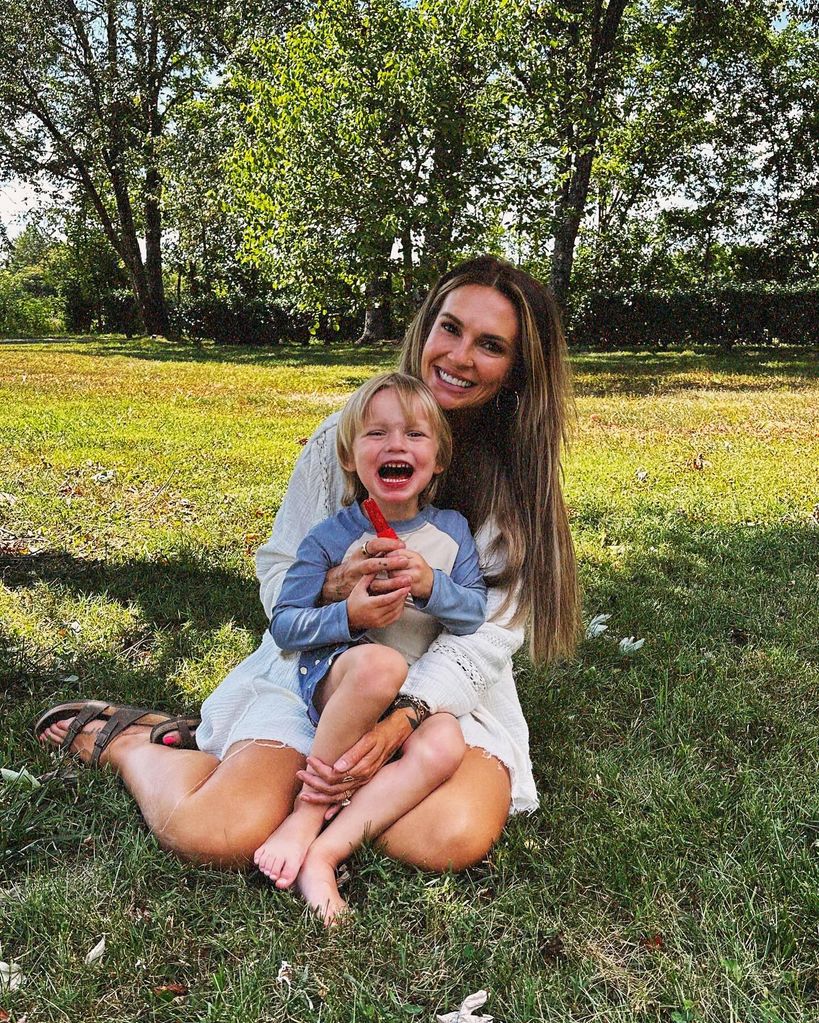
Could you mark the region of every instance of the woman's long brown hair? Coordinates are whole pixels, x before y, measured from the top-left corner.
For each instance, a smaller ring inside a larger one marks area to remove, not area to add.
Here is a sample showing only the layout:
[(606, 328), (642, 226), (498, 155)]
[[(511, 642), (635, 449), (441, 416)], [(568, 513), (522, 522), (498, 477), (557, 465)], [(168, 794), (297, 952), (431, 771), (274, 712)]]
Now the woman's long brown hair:
[(458, 264), (435, 284), (406, 332), (399, 369), (420, 378), (422, 350), (447, 295), (465, 285), (482, 285), (496, 289), (514, 305), (519, 323), (517, 358), (505, 390), (480, 410), (466, 435), (458, 434), (452, 465), (437, 499), (440, 506), (458, 508), (467, 518), (474, 533), (491, 518), (497, 530), (487, 561), (500, 568), (487, 570), (487, 584), (507, 588), (507, 597), (495, 615), (503, 618), (518, 603), (510, 623), (528, 625), (530, 655), (537, 664), (570, 654), (576, 645), (580, 618), (580, 600), (575, 556), (562, 489), (562, 452), (568, 443), (574, 412), (570, 369), (557, 304), (548, 287), (497, 256), (483, 256)]

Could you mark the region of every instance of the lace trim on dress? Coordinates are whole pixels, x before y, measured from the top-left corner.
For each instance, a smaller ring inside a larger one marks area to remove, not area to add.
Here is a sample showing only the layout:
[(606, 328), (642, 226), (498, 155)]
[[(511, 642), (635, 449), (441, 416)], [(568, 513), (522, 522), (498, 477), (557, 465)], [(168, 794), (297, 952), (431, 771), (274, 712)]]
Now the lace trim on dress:
[(455, 663), (456, 663), (471, 684), (476, 693), (482, 694), (486, 692), (488, 688), (487, 679), (472, 660), (465, 655), (462, 650), (452, 644), (445, 642), (436, 642), (430, 649), (443, 653)]
[(329, 517), (332, 513), (330, 506), (330, 494), (331, 490), (328, 463), (327, 461), (326, 438), (325, 433), (321, 433), (315, 440), (320, 449), (320, 453), (319, 463), (321, 467), (322, 475), (322, 492), (324, 496), (325, 513), (325, 517)]

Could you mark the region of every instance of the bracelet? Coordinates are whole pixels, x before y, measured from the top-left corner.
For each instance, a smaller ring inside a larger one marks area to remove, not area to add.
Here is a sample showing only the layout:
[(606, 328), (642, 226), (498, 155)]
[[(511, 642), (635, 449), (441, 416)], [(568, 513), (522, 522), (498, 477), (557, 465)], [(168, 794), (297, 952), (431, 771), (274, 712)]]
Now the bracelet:
[(406, 694), (399, 694), (396, 698), (383, 714), (379, 720), (383, 720), (392, 714), (394, 711), (405, 708), (410, 709), (414, 711), (414, 716), (408, 715), (408, 719), (413, 730), (417, 729), (420, 725), (431, 713), (429, 706), (422, 699)]

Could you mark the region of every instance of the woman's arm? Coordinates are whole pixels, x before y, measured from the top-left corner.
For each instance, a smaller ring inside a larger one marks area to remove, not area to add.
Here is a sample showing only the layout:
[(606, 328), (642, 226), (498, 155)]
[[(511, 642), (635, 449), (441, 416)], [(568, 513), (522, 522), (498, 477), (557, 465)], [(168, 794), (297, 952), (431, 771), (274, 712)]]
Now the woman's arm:
[(335, 453), (335, 423), (338, 415), (333, 415), (323, 422), (311, 437), (297, 461), (275, 520), (271, 537), (259, 549), (256, 556), (256, 570), (260, 585), (260, 596), (266, 615), (270, 617), (278, 596), (286, 571), (293, 562), (299, 545), (311, 528), (337, 511), (341, 505), (343, 484)]
[[(444, 631), (434, 640), (429, 649), (410, 668), (402, 692), (422, 699), (432, 712), (443, 711), (459, 716), (471, 712), (482, 700), (483, 694), (511, 669), (512, 656), (524, 642), (524, 628), (510, 624), (515, 612), (514, 606), (506, 611), (501, 619), (493, 617), (506, 598), (506, 591), (496, 587), (487, 592), (486, 621), (474, 634), (460, 636)], [(498, 571), (501, 567), (492, 551), (492, 542), (497, 534), (492, 522), (485, 524), (474, 538), (486, 574)]]

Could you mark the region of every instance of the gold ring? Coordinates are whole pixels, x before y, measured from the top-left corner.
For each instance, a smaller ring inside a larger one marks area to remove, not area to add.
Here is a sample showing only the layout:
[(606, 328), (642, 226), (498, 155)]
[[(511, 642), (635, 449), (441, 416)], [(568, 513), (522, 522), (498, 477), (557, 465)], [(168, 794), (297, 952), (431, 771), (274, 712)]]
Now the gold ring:
[(347, 775), (343, 777), (343, 782), (349, 784), (355, 781), (354, 777), (350, 775)]
[(368, 550), (368, 541), (365, 541), (362, 545), (361, 550), (362, 554), (367, 558), (371, 557), (370, 553)]
[(350, 805), (351, 800), (348, 798), (346, 798), (341, 801), (340, 806), (343, 807)]

